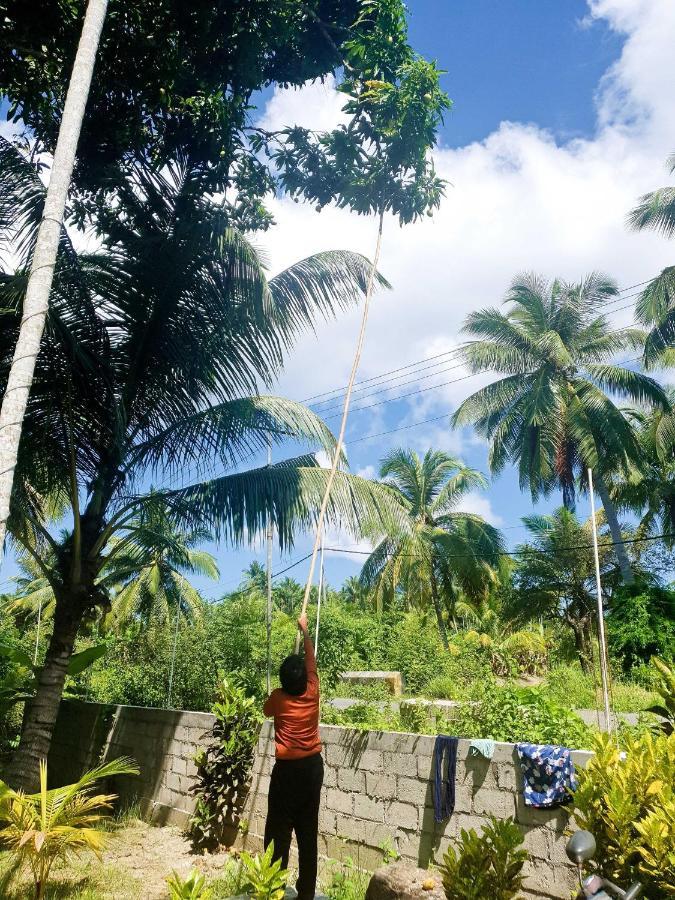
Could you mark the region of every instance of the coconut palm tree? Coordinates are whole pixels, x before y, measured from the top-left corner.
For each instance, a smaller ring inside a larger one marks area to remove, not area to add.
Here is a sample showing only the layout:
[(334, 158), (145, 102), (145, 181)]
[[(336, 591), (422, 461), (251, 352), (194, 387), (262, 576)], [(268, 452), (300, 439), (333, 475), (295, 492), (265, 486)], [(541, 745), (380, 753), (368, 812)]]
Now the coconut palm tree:
[(30, 391), (35, 363), (40, 349), (46, 318), (54, 269), (58, 252), (60, 234), (77, 148), (96, 58), (99, 40), (107, 8), (107, 0), (88, 0), (83, 26), (61, 119), (49, 185), (45, 197), (44, 212), (36, 240), (24, 302), (24, 316), (15, 347), (14, 355), (0, 409), (0, 530), (0, 551), (4, 544), (15, 468), (19, 449), (23, 420)]
[[(636, 314), (639, 320), (652, 328), (645, 342), (644, 361), (647, 367), (662, 364), (673, 365), (672, 354), (666, 353), (675, 344), (675, 265), (665, 268), (644, 290), (636, 304)], [(668, 237), (675, 237), (675, 186), (660, 188), (642, 196), (637, 207), (628, 214), (628, 225), (634, 230), (639, 231), (648, 229), (658, 231)], [(675, 153), (667, 161), (667, 168), (671, 174), (675, 174)]]
[(493, 308), (470, 314), (463, 329), (477, 339), (463, 345), (464, 358), (473, 372), (495, 372), (507, 375), (472, 394), (460, 406), (452, 419), (454, 426), (471, 425), (490, 442), (489, 463), (492, 473), (499, 473), (510, 460), (518, 465), (520, 488), (529, 490), (534, 501), (560, 487), (565, 507), (574, 510), (577, 480), (584, 486), (587, 468), (591, 468), (604, 507), (624, 579), (632, 582), (630, 565), (621, 540), (621, 528), (608, 492), (606, 473), (625, 470), (640, 459), (640, 445), (628, 416), (614, 403), (614, 396), (668, 410), (669, 404), (662, 387), (650, 377), (612, 361), (620, 351), (639, 345), (643, 334), (637, 330), (611, 330), (602, 307), (618, 293), (615, 283), (604, 275), (592, 274), (576, 285), (557, 280), (550, 283), (538, 276), (525, 274), (515, 278), (504, 302), (511, 304), (505, 313)]
[(164, 503), (153, 503), (150, 497), (148, 502), (130, 522), (122, 529), (117, 543), (112, 545), (108, 570), (103, 570), (100, 584), (114, 589), (110, 612), (106, 624), (114, 629), (134, 618), (146, 622), (152, 619), (163, 623), (183, 616), (189, 623), (201, 618), (204, 602), (198, 590), (192, 585), (187, 576), (201, 575), (217, 581), (219, 573), (215, 558), (207, 552), (197, 548), (211, 538), (207, 530), (201, 529), (185, 532), (177, 528)]
[[(615, 480), (610, 487), (612, 498), (618, 509), (629, 511), (641, 518), (636, 531), (636, 537), (651, 537), (660, 533), (665, 546), (671, 549), (675, 546), (675, 411), (655, 410), (646, 415), (635, 415), (642, 452), (642, 460), (638, 466), (633, 466), (626, 475)], [(672, 389), (667, 392), (671, 403), (675, 403), (675, 393)]]
[[(192, 622), (201, 617), (203, 600), (186, 576), (196, 574), (217, 580), (220, 574), (215, 560), (210, 553), (196, 548), (211, 537), (207, 531), (197, 530), (186, 533), (177, 528), (163, 503), (149, 495), (147, 502), (135, 517), (119, 529), (116, 539), (111, 540), (111, 550), (96, 582), (96, 587), (105, 590), (110, 598), (109, 612), (103, 608), (97, 611), (104, 617), (102, 623), (105, 628), (116, 629), (134, 619), (147, 623), (151, 619), (164, 622), (178, 614)], [(53, 617), (56, 602), (53, 589), (34, 558), (25, 552), (18, 557), (21, 574), (15, 580), (17, 588), (8, 609), (15, 614), (36, 615), (44, 621)]]
[[(597, 602), (596, 598), (594, 558), (587, 550), (592, 544), (592, 521), (580, 522), (572, 511), (562, 507), (552, 514), (527, 516), (522, 519), (531, 535), (531, 540), (517, 548), (518, 564), (514, 574), (514, 591), (510, 593), (504, 613), (516, 623), (523, 624), (541, 618), (563, 624), (572, 631), (578, 658), (585, 672), (592, 672), (592, 628)], [(616, 566), (606, 537), (599, 543), (599, 555), (603, 584), (610, 586), (616, 582)]]
[[(36, 561), (56, 596), (53, 629), (34, 701), (27, 708), (21, 740), (9, 777), (26, 788), (36, 785), (39, 759), (46, 758), (69, 660), (82, 621), (108, 602), (108, 590), (98, 581), (128, 524), (160, 498), (178, 528), (187, 533), (204, 528), (215, 537), (237, 545), (257, 535), (271, 522), (282, 548), (290, 546), (296, 531), (314, 524), (328, 476), (311, 452), (272, 465), (246, 470), (243, 466), (273, 442), (292, 440), (332, 453), (335, 440), (320, 418), (298, 403), (259, 393), (273, 383), (296, 336), (319, 316), (329, 317), (363, 295), (369, 264), (358, 254), (330, 252), (310, 257), (269, 280), (253, 246), (228, 228), (225, 206), (202, 195), (199, 171), (186, 159), (159, 172), (140, 166), (131, 171), (113, 206), (99, 211), (96, 253), (76, 252), (66, 232), (62, 233), (49, 313), (26, 414), (15, 478), (9, 527), (12, 539)], [(1, 222), (12, 221), (16, 269), (0, 275), (0, 389), (4, 389), (19, 328), (28, 269), (45, 192), (32, 166), (5, 143), (0, 146)], [(387, 489), (341, 471), (333, 487), (329, 518), (355, 531), (397, 512)], [(48, 509), (66, 504), (68, 509), (66, 533), (55, 536), (48, 524)], [(153, 493), (145, 486), (161, 472), (160, 484)]]
[(448, 643), (444, 609), (452, 617), (459, 590), (472, 598), (482, 594), (494, 577), (503, 545), (500, 532), (477, 515), (457, 511), (456, 506), (470, 491), (486, 487), (484, 476), (446, 453), (428, 450), (422, 460), (414, 451), (395, 449), (381, 462), (380, 477), (394, 491), (408, 519), (408, 528), (392, 530), (379, 542), (364, 564), (360, 577), (363, 586), (374, 592), (378, 609), (399, 590), (403, 591), (409, 604), (423, 607), (433, 605), (442, 642), (447, 649)]

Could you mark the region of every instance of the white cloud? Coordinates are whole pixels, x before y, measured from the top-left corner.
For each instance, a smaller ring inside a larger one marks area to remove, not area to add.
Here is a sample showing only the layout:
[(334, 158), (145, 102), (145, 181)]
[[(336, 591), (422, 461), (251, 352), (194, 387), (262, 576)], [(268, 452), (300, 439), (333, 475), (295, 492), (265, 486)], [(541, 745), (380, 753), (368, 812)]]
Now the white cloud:
[[(594, 269), (608, 272), (623, 286), (639, 283), (673, 261), (673, 245), (656, 234), (630, 234), (624, 218), (639, 196), (665, 180), (664, 160), (675, 144), (675, 106), (672, 102), (672, 85), (675, 81), (675, 3), (670, 0), (591, 0), (588, 15), (627, 35), (621, 57), (606, 74), (597, 90), (598, 125), (593, 138), (558, 142), (552, 134), (531, 125), (505, 121), (483, 141), (457, 149), (436, 150), (436, 168), (452, 185), (435, 218), (401, 229), (395, 221), (386, 221), (381, 268), (395, 288), (375, 296), (359, 376), (361, 380), (457, 345), (465, 314), (486, 305), (499, 305), (513, 276), (524, 269), (574, 280)], [(327, 209), (318, 215), (310, 206), (279, 199), (273, 205), (278, 224), (266, 238), (274, 270), (310, 253), (329, 248), (354, 249), (372, 256), (376, 223), (341, 210)], [(303, 338), (289, 360), (280, 389), (297, 399), (346, 383), (358, 328), (357, 310)], [(482, 382), (448, 362), (448, 370), (419, 384), (419, 388), (451, 380), (444, 388), (410, 397), (395, 424), (405, 424), (449, 411)], [(341, 100), (327, 85), (312, 85), (298, 92), (276, 92), (265, 113), (273, 123), (335, 121)], [(402, 442), (423, 450), (433, 440), (455, 453), (462, 449), (462, 435), (451, 435), (443, 420), (424, 431), (413, 429), (378, 440), (378, 448)], [(352, 433), (377, 433), (393, 426), (382, 405), (359, 414), (356, 407), (367, 404), (365, 391), (353, 404)], [(401, 393), (415, 388), (394, 382), (391, 391)], [(628, 310), (617, 322), (631, 320)]]
[(496, 527), (498, 527), (504, 524), (504, 519), (497, 513), (493, 509), (490, 500), (485, 496), (476, 492), (471, 492), (463, 497), (461, 501), (456, 505), (456, 510), (474, 514), (482, 517), (488, 523)]

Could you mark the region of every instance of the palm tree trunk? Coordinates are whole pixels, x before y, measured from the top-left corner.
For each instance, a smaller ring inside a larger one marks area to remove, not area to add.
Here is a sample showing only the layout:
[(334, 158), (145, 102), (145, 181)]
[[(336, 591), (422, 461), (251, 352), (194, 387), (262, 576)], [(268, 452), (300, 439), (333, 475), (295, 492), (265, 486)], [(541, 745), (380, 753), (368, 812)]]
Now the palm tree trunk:
[(66, 595), (56, 605), (53, 630), (43, 667), (40, 673), (35, 697), (27, 704), (19, 746), (16, 751), (9, 767), (7, 780), (14, 788), (21, 788), (28, 792), (35, 792), (39, 786), (39, 762), (48, 756), (69, 663), (82, 619), (81, 605)]
[(591, 674), (592, 670), (590, 651), (590, 647), (587, 641), (587, 636), (585, 624), (577, 620), (567, 619), (573, 631), (575, 643), (575, 648), (582, 670), (586, 675)]
[(108, 0), (89, 0), (63, 112), (43, 214), (38, 234), (25, 296), (22, 321), (0, 413), (0, 554), (3, 548), (9, 513), (14, 471), (16, 466), (23, 422), (44, 327), (67, 197), (82, 123)]
[(444, 649), (447, 650), (449, 645), (446, 627), (444, 622), (438, 589), (436, 575), (432, 568), (430, 580), (432, 600), (436, 615), (439, 633)]
[(594, 473), (594, 479), (601, 499), (612, 538), (623, 582), (628, 585), (634, 584), (634, 577), (623, 539), (615, 507), (610, 498), (603, 476), (599, 473)]

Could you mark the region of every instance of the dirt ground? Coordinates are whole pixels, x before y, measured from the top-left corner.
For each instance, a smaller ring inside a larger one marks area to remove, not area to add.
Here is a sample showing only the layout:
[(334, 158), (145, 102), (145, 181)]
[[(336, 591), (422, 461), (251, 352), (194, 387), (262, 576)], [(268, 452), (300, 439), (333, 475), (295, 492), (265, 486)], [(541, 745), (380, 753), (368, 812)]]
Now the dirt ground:
[(141, 821), (135, 821), (111, 835), (108, 848), (104, 853), (104, 864), (109, 868), (114, 868), (137, 883), (139, 900), (159, 900), (167, 897), (166, 877), (173, 871), (184, 877), (196, 867), (210, 879), (218, 877), (231, 856), (225, 852), (202, 855), (193, 854), (188, 840), (180, 829), (168, 826), (152, 827)]

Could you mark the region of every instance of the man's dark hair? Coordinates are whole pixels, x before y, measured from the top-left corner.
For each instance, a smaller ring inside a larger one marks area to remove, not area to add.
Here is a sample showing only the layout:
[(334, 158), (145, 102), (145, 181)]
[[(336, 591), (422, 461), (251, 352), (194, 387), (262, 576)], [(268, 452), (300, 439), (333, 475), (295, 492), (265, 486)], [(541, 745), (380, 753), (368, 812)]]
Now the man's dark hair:
[(280, 666), (279, 675), (282, 689), (288, 694), (292, 696), (300, 696), (307, 690), (307, 675), (304, 658), (296, 653), (287, 657)]

